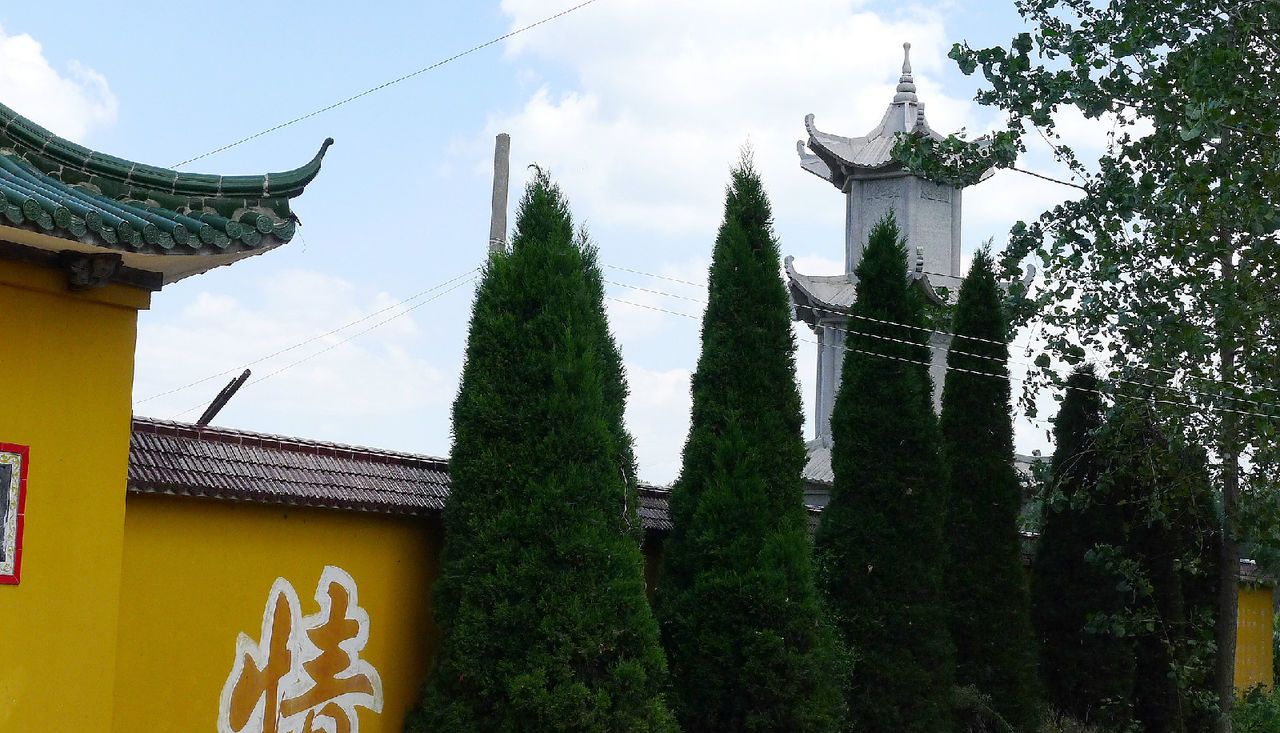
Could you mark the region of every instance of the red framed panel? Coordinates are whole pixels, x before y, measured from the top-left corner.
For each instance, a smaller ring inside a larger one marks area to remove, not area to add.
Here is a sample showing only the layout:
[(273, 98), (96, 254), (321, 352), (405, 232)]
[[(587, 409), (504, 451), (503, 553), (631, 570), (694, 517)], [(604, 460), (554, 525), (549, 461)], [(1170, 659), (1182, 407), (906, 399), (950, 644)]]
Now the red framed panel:
[(30, 450), (29, 446), (0, 442), (0, 479), (8, 475), (9, 481), (0, 483), (0, 516), (0, 585), (16, 585), (20, 582), (25, 524), (25, 504)]

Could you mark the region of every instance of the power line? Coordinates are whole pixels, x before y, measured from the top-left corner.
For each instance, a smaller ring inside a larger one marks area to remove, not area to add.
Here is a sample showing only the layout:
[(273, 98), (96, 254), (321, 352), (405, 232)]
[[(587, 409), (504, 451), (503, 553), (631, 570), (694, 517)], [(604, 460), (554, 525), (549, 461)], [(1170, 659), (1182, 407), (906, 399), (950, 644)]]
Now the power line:
[[(1162, 399), (1151, 397), (1152, 401), (1161, 404), (1202, 409), (1220, 412), (1273, 419), (1280, 418), (1280, 414), (1256, 412), (1225, 407)], [(845, 346), (832, 346), (832, 347), (861, 354), (929, 367), (934, 365), (930, 362)], [(998, 374), (944, 364), (940, 366), (946, 371), (956, 371), (981, 376), (1012, 381), (1025, 382), (1025, 378), (1015, 376), (1008, 374)], [(610, 300), (624, 304), (682, 317), (699, 320), (699, 316), (626, 300), (611, 296), (605, 296)], [(1082, 388), (1069, 385), (1062, 385), (1067, 389), (1096, 394), (1106, 397), (1120, 397), (1137, 401), (1148, 399), (1145, 397), (1125, 394), (1118, 391), (1108, 392), (1103, 390)], [(806, 343), (819, 344), (816, 340), (798, 339)], [(1152, 385), (1144, 385), (1158, 389), (1173, 389)], [(1280, 410), (1280, 405), (1267, 404)], [(917, 346), (923, 345), (915, 342), (910, 342)], [(871, 334), (860, 335), (876, 336)]]
[(694, 282), (673, 277), (665, 276), (620, 266), (604, 263), (604, 267), (628, 273), (651, 277), (691, 286), (703, 290), (707, 287), (705, 282)]
[[(895, 322), (813, 305), (805, 305), (808, 309), (845, 318), (851, 318), (949, 337), (953, 339), (973, 341), (1012, 348), (1013, 344), (980, 337), (963, 335), (915, 325)], [(1190, 374), (1184, 374), (1173, 370), (1129, 364), (1128, 368), (1160, 375), (1183, 378), (1210, 383), (1218, 387), (1226, 387), (1251, 392), (1265, 392), (1280, 394), (1280, 389), (1263, 386), (1257, 386)], [(1189, 387), (1184, 388), (1156, 385), (1125, 380), (1150, 387), (1180, 391), (1184, 389), (1191, 393), (1268, 407), (1277, 407), (1275, 403), (1264, 402), (1243, 397), (1235, 397), (1219, 393), (1199, 391)], [(705, 291), (707, 285), (667, 276), (606, 264), (605, 267), (635, 274), (697, 287)], [(688, 300), (686, 297), (631, 285), (621, 285), (637, 290)], [(1029, 357), (1032, 337), (1025, 348)], [(1061, 369), (1053, 371), (1061, 374)]]
[[(958, 354), (962, 356), (1015, 365), (1034, 370), (1040, 367), (1010, 358), (973, 353), (945, 346), (919, 342), (830, 325), (825, 328), (848, 335), (872, 338), (912, 346), (922, 346), (932, 350)], [(1274, 408), (1280, 410), (1280, 404), (1201, 391), (1186, 387), (1148, 383), (1111, 375), (1110, 380), (1150, 389), (1164, 390), (1186, 395), (1194, 395), (1229, 400), (1239, 403), (1251, 404), (1263, 408)], [(634, 290), (706, 305), (705, 301), (690, 297), (632, 285), (606, 279), (606, 283)], [(944, 331), (921, 329), (933, 333), (957, 339), (969, 339), (999, 346), (1009, 351), (1009, 345), (999, 341), (965, 336)], [(922, 328), (898, 322), (867, 318), (879, 323), (907, 328)], [(1071, 371), (1065, 368), (1049, 369), (1060, 376), (1067, 376)], [(858, 317), (855, 313), (847, 315)]]
[(345, 330), (386, 312), (402, 306), (447, 286), (478, 271), (477, 267), (439, 284), (418, 292), (404, 299), (313, 337), (309, 338), (232, 368), (221, 371), (172, 389), (152, 395), (134, 402), (134, 407), (162, 397), (181, 392), (207, 382), (239, 371), (297, 349)]
[(292, 125), (332, 110), (343, 105), (420, 75), (537, 27), (572, 13), (597, 1), (587, 0), (576, 5), (470, 48), (466, 50), (399, 77), (367, 89), (339, 101), (240, 139), (228, 144), (185, 160), (172, 166), (175, 170), (188, 164), (227, 150)]
[[(972, 336), (960, 335), (926, 327), (894, 322), (839, 310), (824, 308), (818, 306), (806, 305), (805, 307), (815, 311), (834, 315), (845, 318), (856, 318), (862, 320), (935, 334), (947, 336), (957, 339), (968, 340), (996, 345), (1009, 346), (1006, 342)], [(670, 277), (609, 265), (605, 266), (636, 274), (698, 287), (705, 291), (705, 285)], [(659, 291), (647, 291), (687, 300), (688, 298)], [(614, 283), (626, 287), (643, 291), (643, 287)], [(705, 304), (705, 301), (698, 300), (697, 302)]]
[[(246, 387), (265, 381), (316, 357), (328, 352), (383, 325), (438, 299), (457, 289), (477, 279), (473, 276), (456, 284), (409, 308), (393, 315), (322, 349), (296, 360), (245, 384)], [(194, 411), (204, 406), (202, 402), (173, 415), (170, 419), (175, 420), (186, 414)]]

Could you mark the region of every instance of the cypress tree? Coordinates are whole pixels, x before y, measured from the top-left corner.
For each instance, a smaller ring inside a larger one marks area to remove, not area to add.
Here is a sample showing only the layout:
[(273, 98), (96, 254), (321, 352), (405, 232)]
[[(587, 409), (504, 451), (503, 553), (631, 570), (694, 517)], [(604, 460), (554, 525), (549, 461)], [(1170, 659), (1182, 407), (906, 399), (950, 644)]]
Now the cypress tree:
[(1218, 719), (1219, 707), (1217, 698), (1215, 634), (1222, 534), (1216, 494), (1211, 479), (1208, 456), (1203, 448), (1187, 443), (1185, 435), (1174, 433), (1171, 442), (1179, 462), (1178, 475), (1183, 478), (1173, 501), (1178, 508), (1172, 515), (1174, 541), (1183, 549), (1179, 571), (1186, 625), (1181, 641), (1183, 648), (1180, 660), (1186, 669), (1184, 685), (1180, 691), (1185, 701), (1188, 731), (1210, 730)]
[(951, 699), (953, 672), (943, 580), (946, 547), (943, 535), (946, 487), (937, 420), (933, 414), (921, 296), (908, 284), (905, 247), (892, 215), (874, 225), (857, 271), (857, 297), (852, 311), (840, 386), (832, 416), (834, 482), (830, 500), (823, 512), (816, 538), (820, 581), (839, 629), (855, 655), (848, 700), (851, 730), (935, 733), (952, 729)]
[(1100, 440), (1102, 494), (1114, 495), (1125, 508), (1127, 535), (1123, 557), (1131, 575), (1127, 583), (1133, 594), (1129, 615), (1135, 638), (1134, 716), (1142, 730), (1152, 733), (1179, 733), (1212, 728), (1214, 710), (1211, 643), (1215, 608), (1212, 593), (1215, 579), (1218, 524), (1213, 508), (1213, 496), (1204, 454), (1171, 439), (1148, 403), (1128, 401), (1112, 413)]
[(444, 731), (675, 731), (674, 721), (664, 701), (665, 661), (645, 594), (634, 490), (627, 472), (630, 448), (620, 424), (621, 366), (604, 322), (593, 252), (574, 233), (567, 204), (556, 187), (539, 170), (521, 199), (511, 253), (492, 256), (476, 294), (460, 390), (453, 409), (454, 447), (451, 462), (451, 496), (445, 512), (446, 541), (435, 598), (441, 645), (420, 707), (406, 724), (413, 733)]
[(822, 614), (816, 589), (801, 474), (805, 462), (801, 400), (795, 380), (794, 345), (787, 294), (780, 277), (780, 255), (765, 190), (747, 156), (734, 168), (709, 273), (709, 296), (702, 329), (702, 352), (692, 382), (692, 419), (681, 472), (671, 495), (673, 530), (667, 541), (656, 605), (673, 675), (672, 705), (685, 733), (744, 731), (801, 733), (840, 730), (844, 703), (836, 633)]
[(1115, 623), (1130, 625), (1134, 650), (1133, 717), (1145, 733), (1183, 733), (1187, 728), (1173, 671), (1186, 621), (1179, 568), (1182, 549), (1175, 538), (1169, 510), (1178, 511), (1166, 501), (1173, 496), (1175, 486), (1165, 485), (1166, 481), (1178, 482), (1174, 457), (1146, 405), (1130, 403), (1117, 406), (1108, 417), (1098, 443), (1100, 461), (1099, 494), (1114, 496), (1124, 509), (1126, 538), (1117, 562), (1128, 571), (1124, 583), (1131, 595), (1127, 614), (1120, 614)]
[(1111, 498), (1100, 494), (1098, 485), (1100, 460), (1095, 438), (1103, 419), (1097, 376), (1087, 367), (1069, 376), (1062, 404), (1054, 424), (1055, 448), (1051, 463), (1052, 478), (1032, 569), (1031, 590), (1032, 616), (1040, 653), (1041, 678), (1052, 708), (1086, 723), (1119, 728), (1130, 723), (1134, 668), (1133, 647), (1128, 641), (1089, 624), (1090, 618), (1123, 613), (1127, 599), (1117, 587), (1121, 580), (1091, 558), (1096, 545), (1118, 547), (1124, 543), (1124, 510)]
[[(978, 251), (959, 293), (952, 326), (956, 336), (948, 355), (941, 421), (949, 478), (947, 534), (950, 550), (947, 590), (951, 608), (950, 629), (956, 652), (956, 684), (973, 686), (991, 698), (993, 708), (1017, 731), (1035, 731), (1041, 714), (1036, 685), (1036, 657), (1031, 628), (1028, 591), (1018, 526), (1021, 498), (1020, 482), (1013, 464), (1014, 452), (1007, 361), (1007, 325), (1001, 309), (1000, 294), (989, 253)], [(999, 380), (983, 374), (998, 374)]]

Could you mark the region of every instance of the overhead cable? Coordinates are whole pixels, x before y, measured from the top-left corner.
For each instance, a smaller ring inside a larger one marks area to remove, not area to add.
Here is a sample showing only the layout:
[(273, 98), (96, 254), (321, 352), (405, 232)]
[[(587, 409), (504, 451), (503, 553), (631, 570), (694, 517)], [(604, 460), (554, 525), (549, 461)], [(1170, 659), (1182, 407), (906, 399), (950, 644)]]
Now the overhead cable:
[[(953, 333), (916, 325), (895, 322), (840, 310), (835, 310), (812, 305), (804, 306), (816, 312), (825, 313), (844, 318), (850, 318), (934, 334), (958, 340), (965, 340), (996, 345), (1013, 346), (1001, 341)], [(1280, 394), (1280, 389), (1182, 373), (1173, 370), (1130, 364), (1127, 368), (1170, 377), (1180, 377), (1249, 392), (1267, 392)], [(605, 267), (635, 274), (697, 287), (705, 291), (707, 285), (662, 275), (606, 264)], [(1211, 392), (1205, 392), (1186, 387), (1192, 393), (1257, 405), (1275, 407), (1275, 403), (1263, 402), (1243, 397), (1237, 397)], [(632, 289), (661, 294), (665, 293), (631, 285), (621, 285)], [(666, 294), (679, 299), (690, 300), (685, 296)], [(1031, 354), (1030, 340), (1026, 346), (1027, 356)], [(1180, 389), (1167, 386), (1147, 385), (1167, 389)]]
[[(307, 355), (253, 380), (246, 383), (246, 387), (268, 380), (303, 363), (332, 350), (380, 327), (448, 294), (453, 291), (474, 281), (477, 276), (472, 276), (410, 307), (349, 336), (333, 343), (320, 350)], [(199, 404), (175, 414), (171, 419), (176, 420), (186, 414), (201, 408), (204, 404)]]
[[(1280, 418), (1280, 413), (1264, 413), (1219, 406), (1191, 403), (1150, 397), (1156, 403), (1234, 414), (1275, 419)], [(930, 367), (934, 366), (931, 362), (856, 348), (849, 346), (838, 346), (830, 345), (834, 348), (866, 355)], [(696, 320), (701, 320), (699, 316), (640, 303), (606, 295), (609, 300), (623, 304)], [(944, 371), (956, 371), (985, 377), (1025, 382), (1025, 378), (971, 369), (943, 364)], [(1125, 394), (1118, 391), (1108, 391), (1064, 385), (1068, 389), (1096, 394), (1109, 397), (1121, 397), (1132, 400), (1142, 400), (1148, 397)], [(1154, 389), (1177, 390), (1175, 388), (1135, 383)], [(798, 339), (803, 342), (819, 345), (816, 340)], [(1266, 404), (1264, 406), (1273, 407), (1280, 411), (1280, 405)], [(917, 342), (910, 342), (917, 346), (928, 346)], [(862, 334), (858, 335), (876, 337), (876, 334)]]
[[(338, 333), (371, 319), (385, 312), (402, 307), (426, 295), (433, 293), (477, 272), (480, 268), (473, 268), (468, 271), (397, 302), (377, 310), (325, 332), (231, 368), (214, 373), (172, 389), (154, 394), (132, 403), (136, 406), (163, 397), (190, 389), (207, 382), (245, 369)], [(382, 325), (414, 309), (411, 308), (378, 323), (376, 327)]]
[(482, 43), (404, 75), (377, 85), (333, 103), (217, 148), (187, 159), (172, 166), (175, 170), (191, 163), (238, 146), (242, 144), (327, 112), (361, 98), (433, 70), (532, 29), (570, 14), (593, 3), (598, 0), (586, 0), (586, 1)]

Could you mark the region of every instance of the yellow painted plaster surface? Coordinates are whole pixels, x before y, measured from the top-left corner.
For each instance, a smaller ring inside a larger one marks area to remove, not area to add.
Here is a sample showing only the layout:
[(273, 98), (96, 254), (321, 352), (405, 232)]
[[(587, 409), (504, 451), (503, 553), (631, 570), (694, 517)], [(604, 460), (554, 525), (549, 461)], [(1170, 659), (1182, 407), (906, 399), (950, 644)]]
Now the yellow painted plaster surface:
[(30, 445), (24, 545), (20, 585), (0, 587), (0, 625), (5, 631), (0, 668), (0, 731), (106, 731), (110, 724), (112, 702), (133, 363), (137, 309), (147, 307), (148, 294), (116, 285), (78, 295), (67, 291), (65, 276), (54, 270), (0, 260), (0, 441)]
[(1242, 585), (1239, 590), (1239, 605), (1237, 627), (1236, 658), (1234, 682), (1237, 689), (1243, 691), (1260, 684), (1270, 687), (1272, 683), (1273, 655), (1273, 613), (1271, 588)]
[(405, 713), (416, 700), (433, 645), (429, 593), (436, 574), (440, 532), (438, 522), (335, 510), (277, 507), (192, 498), (130, 495), (128, 499), (117, 671), (116, 733), (183, 733), (215, 730), (220, 693), (236, 659), (236, 638), (243, 631), (257, 642), (269, 591), (278, 576), (290, 581), (310, 614), (317, 581), (326, 565), (338, 566), (355, 578), (360, 604), (370, 615), (370, 635), (361, 657), (371, 662), (381, 677), (385, 700), (381, 716), (360, 708), (360, 733), (400, 733)]

